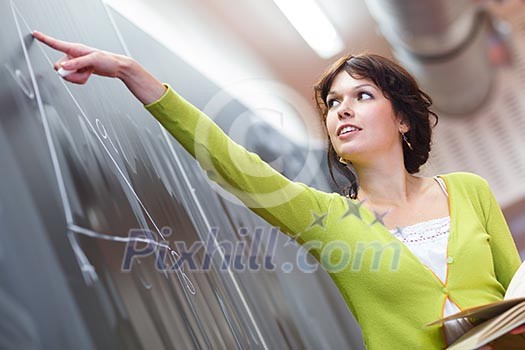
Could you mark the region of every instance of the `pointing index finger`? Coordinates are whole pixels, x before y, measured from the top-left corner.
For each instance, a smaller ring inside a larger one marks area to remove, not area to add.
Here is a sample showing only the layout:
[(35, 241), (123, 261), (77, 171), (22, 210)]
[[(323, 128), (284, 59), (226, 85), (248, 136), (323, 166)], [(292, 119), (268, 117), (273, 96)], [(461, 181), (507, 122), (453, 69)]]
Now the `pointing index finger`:
[(33, 31), (32, 34), (33, 36), (43, 43), (55, 49), (67, 54), (73, 48), (73, 44), (68, 42), (56, 39), (50, 36), (44, 34), (37, 31)]

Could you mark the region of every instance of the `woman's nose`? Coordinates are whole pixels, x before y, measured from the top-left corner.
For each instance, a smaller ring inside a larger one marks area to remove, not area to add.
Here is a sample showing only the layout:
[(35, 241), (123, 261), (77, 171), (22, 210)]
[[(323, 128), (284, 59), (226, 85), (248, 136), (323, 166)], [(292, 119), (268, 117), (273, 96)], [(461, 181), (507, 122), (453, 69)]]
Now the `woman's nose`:
[(339, 117), (340, 119), (352, 117), (354, 114), (353, 110), (351, 108), (348, 104), (343, 102), (339, 107), (338, 112)]

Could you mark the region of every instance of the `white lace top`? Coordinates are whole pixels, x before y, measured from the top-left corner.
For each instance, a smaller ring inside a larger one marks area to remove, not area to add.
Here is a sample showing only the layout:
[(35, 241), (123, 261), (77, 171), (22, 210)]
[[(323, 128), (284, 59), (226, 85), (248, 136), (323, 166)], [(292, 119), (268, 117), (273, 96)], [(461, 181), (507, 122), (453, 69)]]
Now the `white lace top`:
[[(390, 230), (394, 236), (404, 243), (421, 262), (433, 271), (445, 285), (447, 278), (447, 247), (450, 229), (450, 216), (446, 217), (440, 218), (422, 222), (412, 225)], [(472, 328), (472, 324), (467, 320), (454, 320), (445, 323), (444, 327), (447, 344), (449, 344), (455, 340), (469, 329)], [(447, 297), (443, 311), (443, 318), (460, 311), (456, 305)], [(448, 198), (448, 193), (445, 184), (441, 178), (435, 176), (434, 178), (439, 184)]]

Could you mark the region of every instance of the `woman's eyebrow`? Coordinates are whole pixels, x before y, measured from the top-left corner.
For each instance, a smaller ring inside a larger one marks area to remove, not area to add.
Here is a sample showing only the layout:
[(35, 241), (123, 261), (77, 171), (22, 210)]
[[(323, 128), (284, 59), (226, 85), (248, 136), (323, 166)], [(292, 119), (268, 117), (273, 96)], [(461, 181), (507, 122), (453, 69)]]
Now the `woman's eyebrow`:
[[(363, 84), (357, 85), (352, 88), (352, 90), (355, 90), (365, 86), (370, 86), (368, 87), (376, 88), (373, 85), (367, 83)], [(333, 95), (337, 94), (337, 92), (333, 90), (331, 91), (327, 94), (327, 97), (331, 95)]]

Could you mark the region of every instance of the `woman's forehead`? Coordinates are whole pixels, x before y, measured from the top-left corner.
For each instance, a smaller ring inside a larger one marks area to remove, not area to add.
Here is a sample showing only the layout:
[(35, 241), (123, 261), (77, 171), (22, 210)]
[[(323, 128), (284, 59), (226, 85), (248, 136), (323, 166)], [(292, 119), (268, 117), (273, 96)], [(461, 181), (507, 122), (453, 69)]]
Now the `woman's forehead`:
[(364, 86), (368, 86), (373, 88), (378, 89), (377, 85), (371, 80), (367, 78), (354, 77), (345, 71), (340, 71), (334, 78), (330, 86), (328, 94), (333, 93), (338, 93), (340, 88), (347, 89), (356, 89)]

